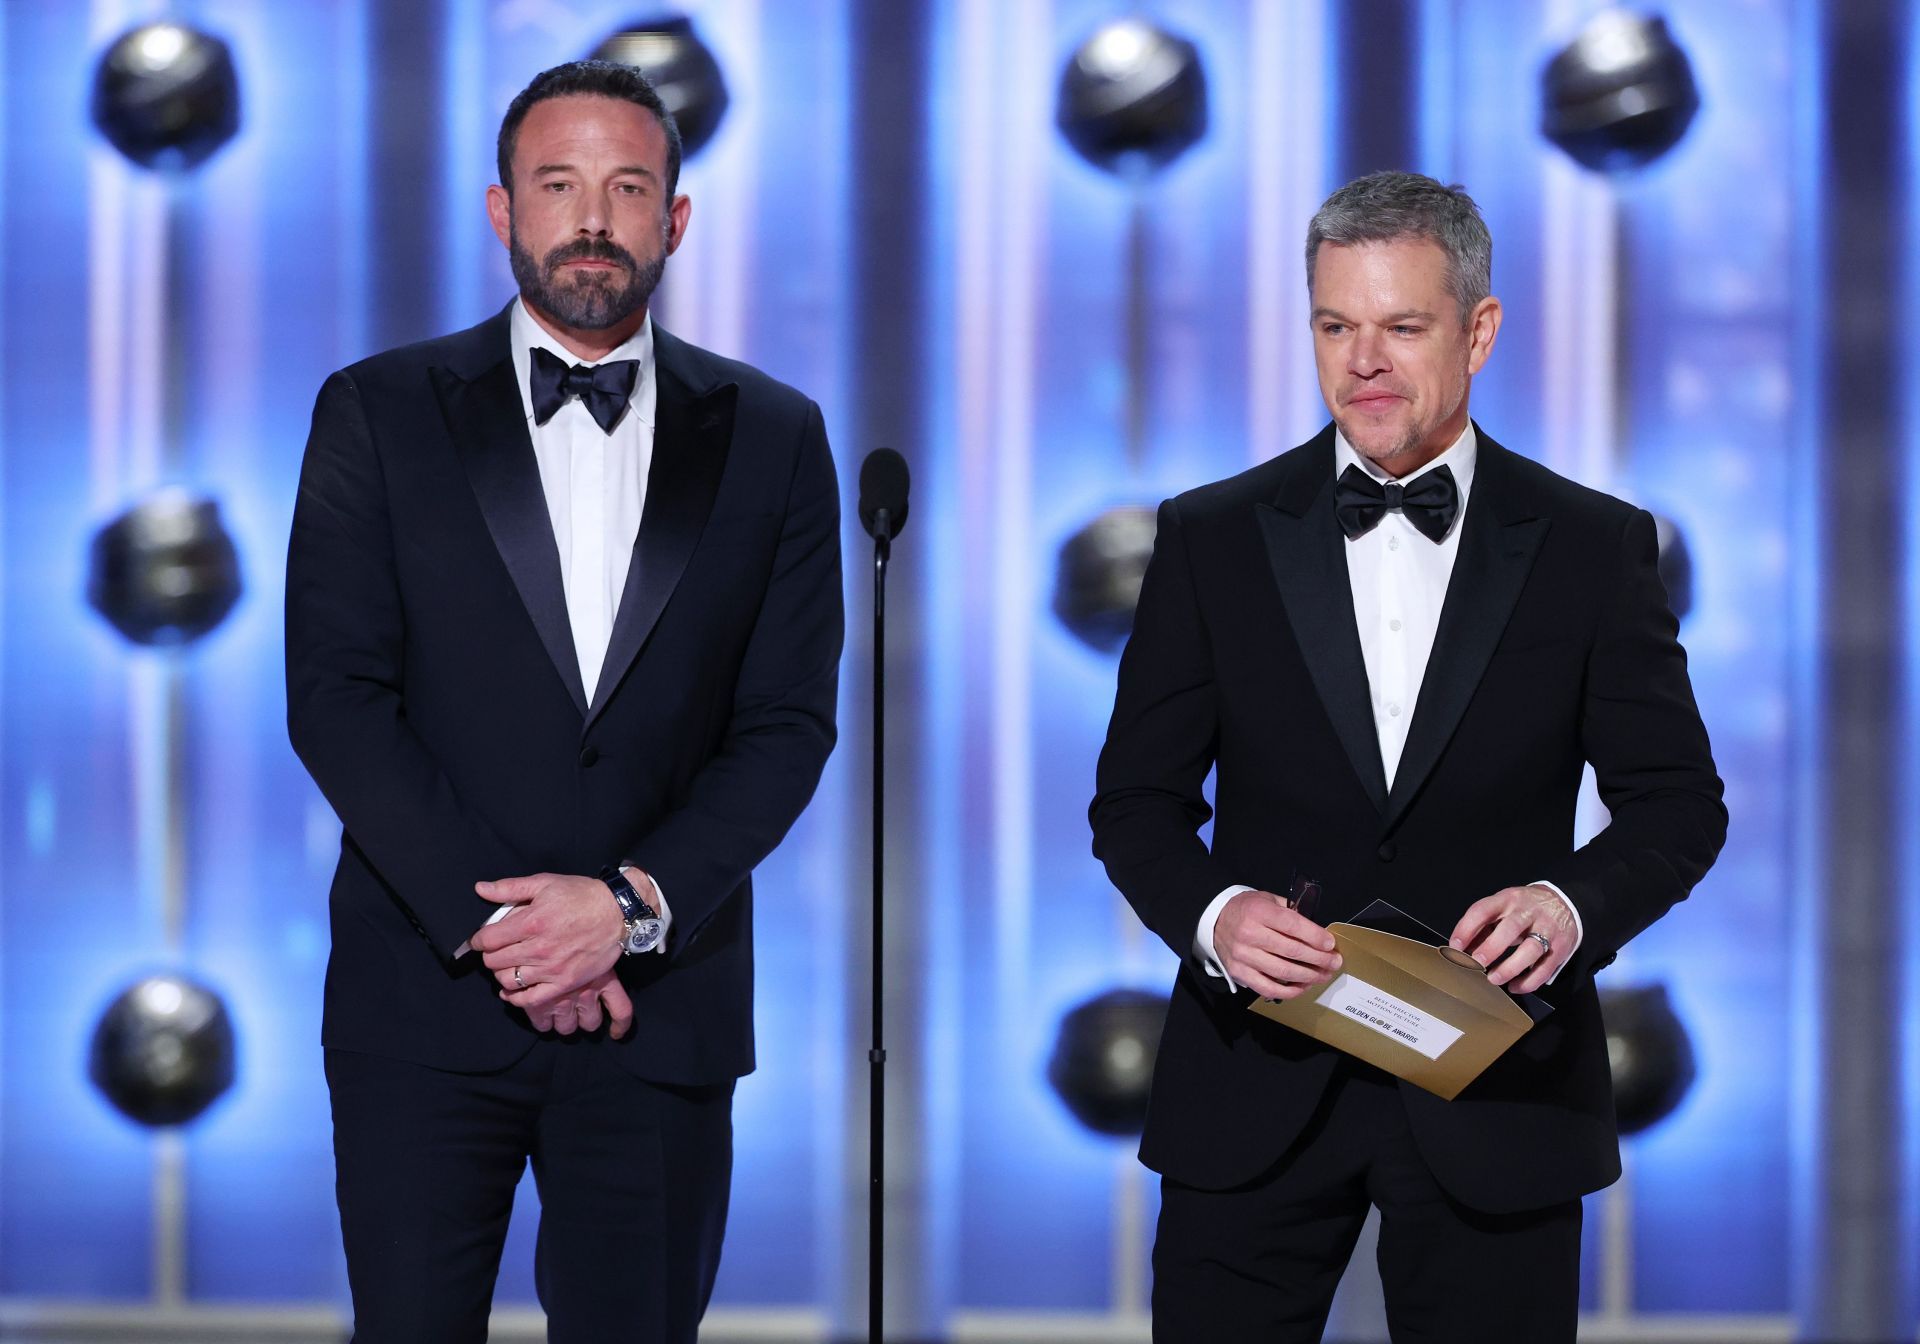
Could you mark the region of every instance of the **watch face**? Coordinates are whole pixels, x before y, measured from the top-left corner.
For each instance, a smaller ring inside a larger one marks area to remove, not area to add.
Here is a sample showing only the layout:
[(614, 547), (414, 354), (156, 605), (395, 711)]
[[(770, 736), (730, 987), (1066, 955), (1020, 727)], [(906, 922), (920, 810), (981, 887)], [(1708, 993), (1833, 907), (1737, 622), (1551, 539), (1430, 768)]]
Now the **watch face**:
[(624, 951), (630, 955), (651, 951), (659, 942), (663, 933), (662, 922), (658, 917), (637, 919), (627, 922), (625, 929)]

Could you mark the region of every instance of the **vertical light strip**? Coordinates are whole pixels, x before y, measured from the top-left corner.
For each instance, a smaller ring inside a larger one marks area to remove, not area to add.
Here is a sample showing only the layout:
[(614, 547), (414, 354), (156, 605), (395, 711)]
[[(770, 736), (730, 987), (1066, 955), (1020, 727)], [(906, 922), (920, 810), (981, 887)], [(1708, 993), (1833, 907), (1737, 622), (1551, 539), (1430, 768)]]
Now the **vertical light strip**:
[(1459, 26), (1456, 0), (1420, 0), (1418, 45), (1419, 115), (1416, 127), (1418, 170), (1446, 182), (1454, 182), (1458, 169), (1459, 80), (1457, 47)]
[[(196, 267), (201, 293), (195, 310), (208, 316), (207, 330), (192, 333), (215, 375), (198, 377), (195, 390), (210, 412), (201, 420), (196, 475), (217, 483), (227, 519), (241, 547), (244, 578), (258, 596), (267, 590), (257, 582), (260, 558), (245, 527), (259, 513), (246, 494), (257, 478), (249, 469), (259, 448), (264, 361), (272, 347), (265, 316), (271, 301), (266, 262), (268, 228), (265, 181), (284, 108), (260, 92), (258, 75), (243, 62), (254, 51), (271, 49), (270, 18), (262, 14), (237, 15), (247, 32), (229, 32), (241, 70), (244, 121), (241, 135), (202, 171), (219, 171), (218, 208), (201, 211), (195, 219), (203, 262)], [(228, 775), (222, 787), (249, 809), (258, 797), (248, 778)], [(232, 743), (224, 770), (257, 755), (250, 741)], [(254, 722), (238, 705), (229, 709), (237, 722)], [(256, 688), (249, 678), (244, 693), (251, 702)], [(234, 834), (252, 834), (237, 826)]]
[[(1618, 434), (1617, 302), (1618, 206), (1611, 183), (1554, 153), (1544, 169), (1542, 223), (1543, 457), (1551, 469), (1598, 489), (1609, 489)], [(1542, 46), (1552, 37), (1569, 37), (1592, 7), (1588, 0), (1550, 0), (1543, 17)]]
[[(8, 220), (8, 124), (4, 91), (0, 91), (0, 250), (6, 242), (4, 223)], [(6, 955), (6, 915), (8, 892), (5, 875), (11, 871), (4, 826), (0, 826), (0, 966), (9, 965)], [(7, 585), (0, 581), (0, 707), (8, 704), (5, 668), (5, 654), (8, 613)], [(23, 828), (30, 848), (34, 846), (41, 785), (30, 785), (26, 799), (27, 822)], [(0, 378), (0, 484), (7, 479), (6, 382)], [(7, 553), (6, 498), (0, 495), (0, 568), (4, 568)], [(0, 9), (0, 70), (7, 69), (7, 24), (4, 9)], [(0, 319), (0, 368), (10, 368), (6, 323)], [(5, 1033), (0, 1031), (0, 1079), (11, 1076), (6, 1072)], [(6, 312), (6, 289), (4, 268), (0, 268), (0, 316)], [(0, 1108), (0, 1155), (6, 1152), (4, 1108)], [(5, 752), (5, 719), (0, 715), (0, 756)], [(4, 796), (4, 781), (0, 779), (0, 796)]]
[(1609, 489), (1618, 435), (1617, 288), (1625, 279), (1617, 274), (1619, 235), (1617, 202), (1609, 182), (1556, 155), (1547, 163), (1544, 174), (1543, 229), (1542, 410), (1544, 459), (1553, 470), (1598, 489)]
[(966, 194), (986, 215), (973, 226), (1002, 241), (998, 283), (978, 291), (992, 296), (996, 398), (992, 447), (995, 471), (991, 528), (976, 535), (992, 538), (992, 693), (994, 889), (998, 912), (1000, 999), (1006, 1023), (1032, 1020), (1024, 1013), (1031, 996), (1031, 885), (1033, 880), (1031, 686), (1035, 610), (1032, 496), (1036, 330), (1042, 314), (1046, 239), (1045, 167), (1052, 137), (1028, 129), (1050, 125), (1052, 5), (1045, 0), (1011, 0), (1001, 50), (1010, 58), (997, 145), (1002, 161), (1005, 210), (996, 220), (990, 207), (995, 198), (991, 175)]
[[(123, 342), (127, 272), (125, 248), (128, 182), (126, 167), (110, 149), (97, 145), (88, 151), (88, 249), (89, 253), (88, 380), (89, 511), (97, 517), (113, 507), (122, 496), (119, 465), (125, 406)], [(93, 59), (121, 29), (123, 7), (114, 0), (94, 0), (89, 27), (89, 59)]]
[(442, 220), (444, 254), (441, 260), (441, 330), (459, 330), (480, 321), (489, 305), (483, 292), (485, 228), (482, 219), (481, 174), (490, 183), (492, 152), (486, 87), (485, 0), (445, 0), (444, 87), (441, 177), (445, 203)]
[[(89, 323), (92, 498), (107, 508), (160, 482), (166, 461), (164, 412), (170, 218), (167, 181), (95, 152), (89, 185), (99, 189), (89, 235), (92, 260), (105, 265), (91, 289)], [(125, 663), (133, 817), (143, 910), (153, 917), (167, 954), (177, 955), (177, 828), (170, 785), (176, 773), (172, 737), (173, 667), (137, 654)], [(150, 1295), (158, 1304), (175, 1305), (185, 1298), (184, 1152), (177, 1139), (159, 1135), (152, 1146)], [(94, 51), (102, 50), (128, 23), (122, 5), (112, 0), (96, 0), (89, 19)]]
[(1306, 224), (1323, 197), (1328, 155), (1325, 76), (1328, 36), (1324, 0), (1299, 0), (1296, 4), (1254, 4), (1249, 14), (1248, 243), (1248, 462), (1260, 463), (1300, 441), (1320, 419), (1321, 405), (1314, 369), (1302, 257)]
[(337, 38), (342, 55), (331, 66), (340, 82), (337, 109), (340, 130), (335, 145), (333, 192), (337, 207), (335, 237), (338, 277), (338, 344), (333, 354), (335, 363), (343, 365), (369, 354), (368, 233), (368, 72), (371, 66), (366, 5), (380, 0), (350, 0), (339, 8)]
[(763, 81), (774, 76), (763, 66), (761, 0), (726, 0), (701, 27), (708, 41), (725, 40), (719, 53), (732, 95), (724, 126), (701, 168), (707, 203), (700, 226), (706, 246), (697, 302), (703, 304), (705, 337), (718, 352), (737, 359), (749, 350), (748, 296), (754, 292), (754, 238), (762, 145), (759, 89)]
[(162, 482), (171, 458), (164, 437), (168, 431), (166, 415), (166, 335), (170, 328), (168, 276), (172, 220), (167, 200), (173, 184), (159, 175), (121, 165), (119, 170), (127, 176), (126, 206), (120, 221), (129, 258), (126, 288), (122, 296), (126, 314), (123, 331), (124, 375), (127, 391), (121, 431), (124, 437), (121, 486), (130, 494), (144, 494)]
[[(1905, 1109), (1904, 1182), (1900, 1206), (1907, 1212), (1900, 1231), (1904, 1252), (1895, 1261), (1905, 1266), (1904, 1297), (1909, 1314), (1920, 1308), (1920, 1272), (1913, 1263), (1920, 1254), (1920, 951), (1920, 855), (1920, 745), (1915, 742), (1915, 728), (1920, 726), (1920, 526), (1910, 509), (1904, 511), (1902, 601), (1900, 721), (1891, 739), (1904, 744), (1903, 758), (1896, 764), (1898, 790), (1895, 831), (1900, 848), (1894, 867), (1905, 893), (1906, 930), (1897, 944), (1908, 949), (1905, 965), (1894, 971), (1904, 982), (1895, 1025), (1906, 1077), (1899, 1095)], [(1920, 246), (1920, 24), (1909, 21), (1905, 34), (1905, 179), (1904, 223), (1907, 239), (1898, 283), (1908, 312), (1920, 297), (1920, 266), (1915, 249)], [(1899, 415), (1906, 427), (1903, 480), (1920, 480), (1920, 395), (1910, 378), (1903, 385)]]
[[(1006, 232), (993, 218), (995, 125), (987, 113), (997, 105), (990, 99), (976, 113), (953, 116), (957, 145), (953, 200), (955, 273), (953, 277), (955, 418), (954, 460), (959, 484), (957, 554), (970, 556), (992, 522), (992, 455), (995, 431), (994, 338), (994, 241)], [(954, 0), (955, 89), (965, 91), (994, 87), (996, 0)], [(993, 965), (996, 971), (995, 1012), (1006, 1001), (1004, 965), (1009, 952), (1014, 910), (1002, 885), (992, 887)], [(992, 618), (991, 599), (982, 590), (981, 565), (962, 563), (951, 579), (961, 594), (961, 621), (971, 630)], [(979, 669), (974, 640), (960, 650), (967, 688), (962, 691), (959, 773), (970, 785), (974, 779), (974, 755), (965, 744), (977, 712), (971, 684)], [(971, 108), (971, 101), (956, 94), (953, 105)], [(1006, 1029), (1006, 1019), (995, 1016), (995, 1032)], [(964, 793), (956, 801), (964, 814), (969, 802)], [(998, 834), (991, 837), (989, 852), (997, 852)]]
[[(955, 430), (954, 410), (965, 416), (970, 397), (954, 394), (948, 363), (956, 344), (955, 315), (966, 307), (946, 297), (966, 294), (965, 281), (949, 269), (949, 240), (965, 234), (953, 224), (954, 203), (964, 201), (967, 183), (959, 173), (959, 140), (970, 133), (976, 117), (946, 114), (973, 105), (958, 90), (980, 88), (960, 64), (966, 52), (955, 40), (970, 5), (954, 0), (935, 0), (920, 54), (929, 97), (923, 127), (929, 169), (922, 182), (924, 216), (921, 285), (927, 366), (921, 444), (899, 446), (912, 462), (923, 500), (940, 502), (924, 510), (917, 572), (922, 616), (924, 702), (917, 723), (927, 748), (918, 781), (918, 822), (925, 841), (918, 875), (925, 888), (927, 948), (963, 947), (979, 921), (967, 908), (976, 888), (968, 864), (966, 711), (971, 633), (966, 621), (967, 565), (954, 563), (969, 535), (963, 481), (969, 469), (966, 432)], [(967, 1128), (965, 1045), (978, 1024), (966, 1011), (975, 958), (933, 955), (925, 961), (925, 1107), (924, 1127), (928, 1319), (948, 1330), (961, 1285), (962, 1149)]]
[(1147, 1175), (1131, 1145), (1121, 1145), (1114, 1149), (1115, 1166), (1111, 1202), (1111, 1310), (1116, 1321), (1138, 1330), (1149, 1318), (1149, 1299), (1147, 1275), (1149, 1249), (1146, 1204)]

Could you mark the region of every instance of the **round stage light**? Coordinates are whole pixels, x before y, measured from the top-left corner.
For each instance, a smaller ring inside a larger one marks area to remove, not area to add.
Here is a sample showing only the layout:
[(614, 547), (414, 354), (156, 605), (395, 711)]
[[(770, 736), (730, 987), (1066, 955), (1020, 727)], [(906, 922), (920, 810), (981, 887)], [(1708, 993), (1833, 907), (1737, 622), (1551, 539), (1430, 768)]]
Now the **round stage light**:
[(212, 990), (180, 975), (157, 975), (140, 980), (120, 994), (106, 1009), (91, 1039), (89, 1078), (119, 1111), (141, 1124), (153, 1127), (181, 1125), (199, 1116), (233, 1084), (235, 1070), (235, 1037), (225, 1005)]
[(1662, 19), (1613, 8), (1594, 16), (1574, 40), (1548, 63), (1541, 77), (1541, 134), (1586, 168), (1601, 171), (1637, 168), (1658, 158), (1679, 142), (1701, 104), (1691, 66)]
[(1658, 572), (1665, 586), (1670, 606), (1676, 618), (1684, 620), (1691, 610), (1694, 594), (1693, 563), (1685, 536), (1675, 521), (1657, 513), (1654, 517), (1658, 550)]
[(1104, 992), (1069, 1011), (1062, 1019), (1048, 1068), (1048, 1080), (1073, 1116), (1090, 1130), (1112, 1136), (1138, 1135), (1144, 1127), (1152, 1074), (1168, 1003), (1165, 996), (1137, 989), (1115, 989)]
[(236, 134), (240, 120), (240, 96), (230, 48), (219, 38), (181, 23), (164, 21), (132, 28), (115, 41), (100, 59), (93, 80), (91, 113), (95, 125), (115, 148), (135, 163), (148, 168), (193, 168), (207, 159)]
[(1208, 125), (1207, 84), (1202, 60), (1193, 42), (1143, 19), (1130, 17), (1101, 26), (1077, 48), (1062, 74), (1057, 97), (1056, 123), (1070, 145), (1097, 168), (1116, 173), (1156, 170), (1167, 165), (1203, 137)]
[(99, 531), (92, 541), (88, 602), (128, 640), (140, 645), (180, 645), (194, 641), (218, 626), (237, 602), (242, 586), (236, 549), (223, 524), (217, 502), (166, 489), (141, 502)]
[(1600, 991), (1618, 1127), (1623, 1134), (1638, 1134), (1663, 1120), (1677, 1108), (1696, 1078), (1695, 1058), (1689, 1035), (1674, 1010), (1664, 984)]
[(714, 55), (696, 33), (690, 20), (680, 16), (664, 16), (628, 24), (608, 37), (592, 53), (593, 59), (607, 60), (636, 67), (650, 80), (679, 127), (684, 155), (693, 157), (712, 139), (730, 103), (725, 81)]
[(1095, 650), (1116, 652), (1128, 638), (1147, 565), (1152, 553), (1157, 525), (1156, 509), (1148, 506), (1124, 505), (1107, 509), (1073, 534), (1059, 550), (1052, 607), (1056, 615), (1071, 633)]

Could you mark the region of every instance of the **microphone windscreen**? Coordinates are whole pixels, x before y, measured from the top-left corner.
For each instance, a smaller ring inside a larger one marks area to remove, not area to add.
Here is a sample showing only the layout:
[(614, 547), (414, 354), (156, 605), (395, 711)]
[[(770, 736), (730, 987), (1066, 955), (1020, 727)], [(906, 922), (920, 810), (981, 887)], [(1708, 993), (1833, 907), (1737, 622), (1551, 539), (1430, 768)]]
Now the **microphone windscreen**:
[(877, 515), (883, 509), (888, 515), (886, 530), (889, 538), (901, 532), (908, 515), (909, 471), (905, 459), (894, 449), (880, 448), (870, 453), (863, 462), (860, 475), (859, 518), (868, 535), (876, 535)]

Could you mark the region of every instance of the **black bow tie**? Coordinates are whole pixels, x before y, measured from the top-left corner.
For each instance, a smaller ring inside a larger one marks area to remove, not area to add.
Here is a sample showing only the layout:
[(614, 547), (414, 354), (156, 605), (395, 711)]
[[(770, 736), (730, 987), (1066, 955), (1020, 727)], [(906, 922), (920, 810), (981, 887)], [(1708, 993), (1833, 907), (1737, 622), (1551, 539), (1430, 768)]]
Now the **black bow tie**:
[(1349, 465), (1336, 481), (1335, 504), (1337, 520), (1349, 541), (1370, 532), (1388, 511), (1400, 511), (1417, 530), (1437, 544), (1446, 536), (1459, 511), (1458, 491), (1451, 471), (1445, 464), (1415, 479), (1409, 487), (1395, 481), (1381, 483), (1355, 465)]
[(630, 400), (637, 379), (639, 360), (622, 360), (592, 366), (571, 365), (543, 347), (532, 347), (531, 387), (535, 424), (544, 426), (571, 396), (578, 396), (603, 431), (610, 434)]

